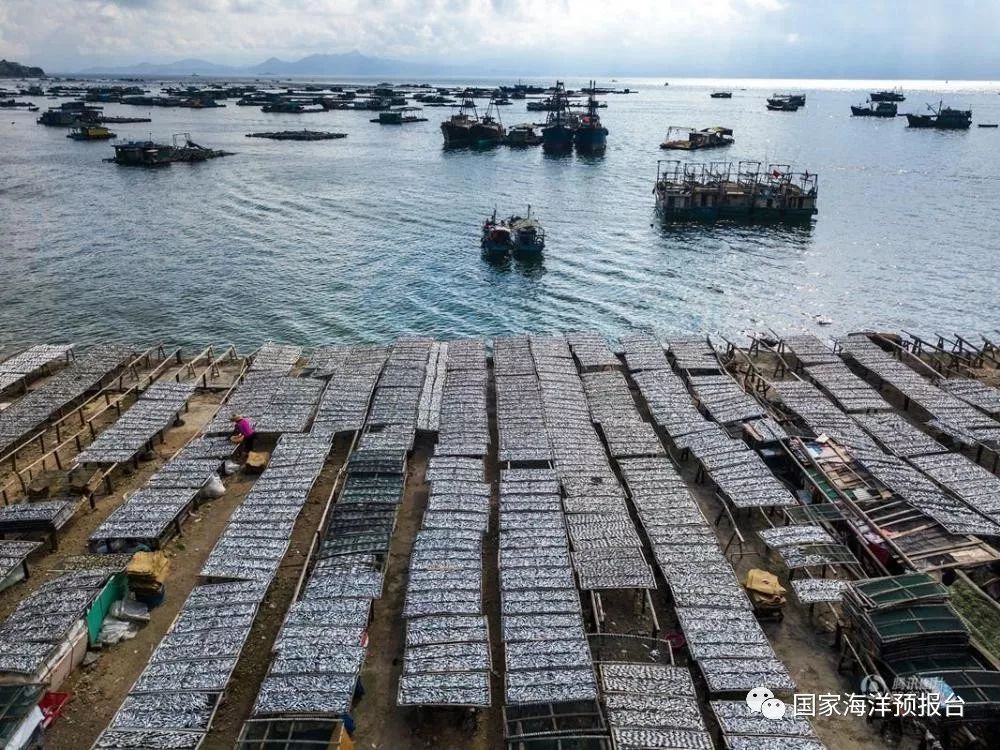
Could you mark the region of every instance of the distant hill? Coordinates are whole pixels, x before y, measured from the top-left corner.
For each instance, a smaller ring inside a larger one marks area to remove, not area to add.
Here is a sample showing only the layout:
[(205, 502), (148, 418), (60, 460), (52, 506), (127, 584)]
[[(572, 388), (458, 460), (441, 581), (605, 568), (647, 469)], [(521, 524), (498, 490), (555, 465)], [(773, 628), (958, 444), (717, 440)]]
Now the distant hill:
[(131, 65), (107, 67), (101, 66), (90, 68), (79, 72), (86, 75), (133, 75), (156, 76), (205, 75), (238, 75), (246, 72), (242, 69), (193, 58), (169, 63), (151, 63), (145, 62)]
[(15, 62), (4, 60), (0, 60), (0, 78), (42, 78), (46, 76), (41, 67), (26, 66)]
[(292, 76), (299, 75), (377, 75), (412, 72), (414, 64), (392, 60), (369, 57), (355, 50), (349, 53), (337, 54), (314, 54), (295, 61), (285, 61), (273, 58), (249, 68), (250, 72), (262, 75)]
[(441, 66), (370, 57), (356, 50), (348, 53), (334, 54), (314, 54), (295, 61), (286, 61), (273, 57), (259, 64), (243, 67), (222, 65), (199, 59), (189, 59), (163, 64), (145, 62), (132, 65), (108, 67), (94, 67), (78, 72), (87, 75), (132, 75), (155, 76), (208, 75), (248, 76), (267, 75), (283, 77), (302, 76), (354, 75), (358, 76), (419, 75), (447, 74), (450, 70)]

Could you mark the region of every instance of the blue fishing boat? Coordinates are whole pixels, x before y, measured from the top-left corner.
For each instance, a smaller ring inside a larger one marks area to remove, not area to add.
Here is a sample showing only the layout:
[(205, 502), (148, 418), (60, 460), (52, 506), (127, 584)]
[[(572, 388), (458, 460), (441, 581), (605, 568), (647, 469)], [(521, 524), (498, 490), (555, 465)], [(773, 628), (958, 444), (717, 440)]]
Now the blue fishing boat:
[(579, 123), (574, 133), (574, 142), (578, 152), (591, 153), (596, 153), (605, 151), (608, 130), (602, 124), (598, 112), (599, 103), (596, 98), (595, 82), (591, 80), (588, 92), (587, 112), (580, 118)]
[(512, 234), (512, 248), (514, 253), (518, 255), (529, 255), (540, 254), (545, 248), (545, 231), (539, 222), (531, 216), (531, 208), (529, 204), (526, 217), (512, 216), (508, 219), (507, 224)]
[(568, 100), (563, 82), (557, 81), (551, 100), (551, 107), (544, 127), (542, 131), (543, 143), (543, 150), (549, 153), (564, 153), (572, 150), (574, 138), (574, 132), (578, 124), (578, 117), (569, 110)]

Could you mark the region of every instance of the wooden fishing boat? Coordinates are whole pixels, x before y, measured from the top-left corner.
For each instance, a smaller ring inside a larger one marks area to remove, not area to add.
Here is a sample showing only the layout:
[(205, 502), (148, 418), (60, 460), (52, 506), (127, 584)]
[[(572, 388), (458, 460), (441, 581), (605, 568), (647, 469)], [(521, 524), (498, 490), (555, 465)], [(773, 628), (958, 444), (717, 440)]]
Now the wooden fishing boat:
[(512, 126), (508, 131), (505, 142), (508, 146), (515, 147), (523, 147), (536, 146), (542, 144), (542, 136), (537, 131), (534, 125), (530, 123), (525, 123)]
[(474, 145), (479, 148), (488, 148), (504, 143), (506, 132), (500, 120), (499, 111), (496, 107), (494, 97), (491, 96), (485, 113), (479, 121), (473, 124), (471, 130), (471, 135)]
[[(700, 130), (689, 128), (673, 127), (669, 128), (664, 141), (660, 145), (660, 149), (671, 150), (697, 150), (701, 149), (725, 147), (734, 144), (733, 129), (717, 126)], [(671, 134), (675, 133), (687, 136), (671, 138)]]
[(441, 123), (441, 128), (444, 139), (445, 148), (465, 147), (475, 144), (472, 132), (473, 126), (479, 122), (479, 118), (474, 102), (470, 99), (464, 99), (457, 113)]
[(492, 215), (484, 221), (481, 230), (481, 247), (484, 253), (491, 255), (504, 255), (513, 248), (513, 239), (510, 226), (503, 220), (497, 221), (495, 208)]
[(944, 106), (941, 101), (937, 107), (927, 104), (930, 114), (907, 114), (908, 125), (912, 128), (925, 128), (955, 130), (964, 130), (971, 127), (972, 119), (972, 110), (960, 110)]
[(897, 114), (897, 105), (891, 102), (883, 101), (877, 102), (873, 101), (865, 105), (851, 106), (852, 116), (864, 117), (894, 118)]
[(789, 98), (776, 96), (768, 99), (766, 103), (767, 109), (771, 111), (786, 111), (793, 112), (798, 110), (801, 105)]
[(545, 246), (545, 232), (540, 223), (531, 216), (531, 208), (529, 204), (526, 217), (512, 216), (506, 222), (512, 234), (512, 248), (514, 253), (528, 255), (541, 253)]
[(872, 102), (900, 102), (905, 101), (905, 96), (901, 88), (897, 88), (890, 90), (884, 90), (875, 92), (871, 92), (869, 97)]

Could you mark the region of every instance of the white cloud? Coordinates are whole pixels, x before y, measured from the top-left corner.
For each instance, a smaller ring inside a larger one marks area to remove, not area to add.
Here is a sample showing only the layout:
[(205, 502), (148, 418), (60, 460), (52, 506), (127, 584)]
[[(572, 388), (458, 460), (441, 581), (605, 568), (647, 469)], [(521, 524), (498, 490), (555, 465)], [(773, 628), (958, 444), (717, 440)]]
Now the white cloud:
[[(1000, 55), (991, 34), (1000, 22), (1000, 4), (994, 0), (968, 0), (945, 7), (937, 0), (840, 0), (834, 4), (805, 0), (507, 0), (0, 0), (0, 56), (57, 70), (73, 70), (92, 65), (171, 61), (192, 56), (229, 64), (253, 64), (273, 55), (291, 60), (310, 54), (359, 50), (368, 55), (466, 65), (500, 66), (581, 74), (641, 70), (663, 75), (817, 75), (826, 70), (840, 73), (864, 65), (894, 70), (906, 66), (918, 72), (921, 65), (954, 70), (957, 60), (970, 69), (993, 70)], [(794, 43), (801, 53), (792, 61), (780, 51)], [(823, 34), (801, 35), (798, 29), (823, 29)], [(859, 47), (871, 51), (862, 59), (855, 53)]]
[(4, 0), (0, 5), (0, 50), (9, 56), (57, 62), (98, 58), (107, 61), (167, 60), (193, 56), (246, 64), (272, 54), (288, 56), (359, 49), (368, 54), (406, 58), (496, 57), (507, 51), (548, 56), (596, 50), (599, 54), (633, 54), (640, 45), (645, 51), (689, 48), (694, 40), (718, 41), (779, 5), (772, 0), (718, 0), (708, 3), (692, 3), (687, 0), (621, 0), (612, 6), (601, 0), (252, 0), (45, 0)]

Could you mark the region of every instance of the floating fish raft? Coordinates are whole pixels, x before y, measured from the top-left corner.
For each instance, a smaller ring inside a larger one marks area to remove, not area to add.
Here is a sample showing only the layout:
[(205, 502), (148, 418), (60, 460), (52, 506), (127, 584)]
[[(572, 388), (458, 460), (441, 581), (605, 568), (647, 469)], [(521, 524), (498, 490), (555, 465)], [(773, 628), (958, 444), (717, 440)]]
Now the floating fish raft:
[(199, 162), (231, 155), (231, 152), (203, 147), (193, 142), (188, 134), (183, 134), (182, 139), (175, 135), (171, 144), (158, 143), (151, 140), (143, 141), (131, 141), (114, 145), (115, 156), (104, 161), (126, 166), (158, 167), (177, 162)]
[(249, 138), (261, 138), (277, 140), (312, 141), (337, 139), (346, 138), (348, 134), (335, 132), (321, 131), (313, 131), (304, 129), (293, 131), (257, 132), (245, 134)]
[(808, 172), (794, 172), (788, 164), (768, 164), (765, 170), (760, 162), (743, 161), (739, 162), (688, 163), (675, 160), (660, 160), (658, 164), (657, 176), (653, 189), (657, 209), (665, 221), (713, 221), (719, 219), (758, 221), (808, 221), (817, 213), (818, 175)]

